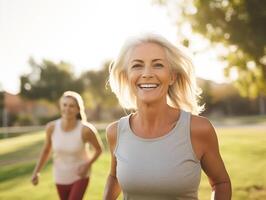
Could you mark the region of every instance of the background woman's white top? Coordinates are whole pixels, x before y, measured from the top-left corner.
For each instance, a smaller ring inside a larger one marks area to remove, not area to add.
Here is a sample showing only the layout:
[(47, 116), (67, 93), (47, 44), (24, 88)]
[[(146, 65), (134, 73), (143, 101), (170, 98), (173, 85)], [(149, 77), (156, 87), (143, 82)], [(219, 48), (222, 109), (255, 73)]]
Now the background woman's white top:
[(53, 161), (54, 163), (53, 167), (54, 179), (57, 184), (70, 184), (81, 178), (77, 173), (78, 167), (89, 159), (85, 149), (86, 145), (82, 139), (82, 123), (78, 119), (76, 127), (72, 130), (66, 132), (62, 130), (61, 125), (61, 119), (57, 119), (55, 123), (55, 127), (52, 136)]

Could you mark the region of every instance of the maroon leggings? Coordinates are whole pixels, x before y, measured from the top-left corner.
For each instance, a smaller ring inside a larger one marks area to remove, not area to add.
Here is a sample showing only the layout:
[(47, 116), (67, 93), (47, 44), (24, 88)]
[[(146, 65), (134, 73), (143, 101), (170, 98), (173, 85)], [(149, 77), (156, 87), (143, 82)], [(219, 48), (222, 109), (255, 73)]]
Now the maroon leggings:
[(84, 178), (79, 180), (78, 180), (71, 184), (65, 185), (60, 184), (56, 184), (57, 189), (60, 199), (61, 200), (82, 200), (83, 196), (85, 193), (87, 186), (88, 186), (89, 178)]

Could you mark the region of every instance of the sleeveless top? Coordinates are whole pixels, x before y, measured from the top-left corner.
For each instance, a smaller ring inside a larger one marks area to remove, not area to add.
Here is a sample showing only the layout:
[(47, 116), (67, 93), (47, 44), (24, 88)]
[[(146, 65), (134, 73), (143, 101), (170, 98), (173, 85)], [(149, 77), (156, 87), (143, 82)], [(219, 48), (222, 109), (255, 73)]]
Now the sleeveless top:
[(197, 158), (193, 150), (190, 137), (190, 122), (191, 114), (181, 110), (180, 116), (174, 128), (165, 135), (160, 137), (149, 139), (142, 138), (134, 134), (130, 127), (129, 121), (130, 115), (121, 118), (118, 123), (117, 143), (114, 151), (117, 161), (117, 178), (123, 192), (124, 200), (198, 200), (198, 191), (201, 175), (201, 169), (200, 162)]
[(82, 123), (78, 119), (76, 127), (72, 130), (67, 132), (62, 130), (61, 125), (61, 119), (55, 120), (55, 127), (52, 136), (53, 162), (53, 171), (55, 182), (58, 184), (71, 184), (81, 178), (77, 173), (78, 168), (80, 165), (88, 160), (88, 156), (86, 152), (86, 146), (82, 139)]

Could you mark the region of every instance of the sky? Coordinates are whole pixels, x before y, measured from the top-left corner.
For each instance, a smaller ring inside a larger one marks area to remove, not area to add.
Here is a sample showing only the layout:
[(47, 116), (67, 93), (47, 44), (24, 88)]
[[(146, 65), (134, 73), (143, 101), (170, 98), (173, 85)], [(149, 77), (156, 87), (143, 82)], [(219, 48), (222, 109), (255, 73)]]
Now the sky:
[[(160, 34), (173, 43), (178, 43), (177, 26), (165, 8), (154, 4), (153, 5), (151, 0), (50, 0), (0, 0), (0, 89), (15, 94), (19, 92), (20, 83), (19, 78), (21, 75), (30, 72), (30, 67), (28, 63), (29, 58), (32, 57), (38, 62), (48, 59), (58, 63), (62, 60), (72, 64), (77, 75), (85, 71), (99, 69), (106, 60), (114, 58), (126, 38), (133, 35), (149, 32)], [(217, 61), (217, 53), (213, 49), (197, 55), (194, 59), (195, 65), (196, 75), (203, 78), (221, 82), (225, 81), (223, 74), (223, 64)], [(190, 30), (185, 30), (191, 38), (193, 42), (192, 49), (196, 51), (200, 51), (205, 48), (208, 42), (199, 36), (191, 36)]]

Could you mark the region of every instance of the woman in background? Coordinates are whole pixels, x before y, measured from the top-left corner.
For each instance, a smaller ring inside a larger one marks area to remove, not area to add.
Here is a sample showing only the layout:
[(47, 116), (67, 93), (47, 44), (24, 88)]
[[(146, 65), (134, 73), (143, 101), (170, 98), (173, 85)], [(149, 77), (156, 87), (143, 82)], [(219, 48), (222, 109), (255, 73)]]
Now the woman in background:
[(112, 91), (116, 94), (122, 107), (128, 109), (134, 109), (135, 112), (122, 118), (118, 121), (110, 124), (107, 128), (107, 138), (111, 153), (111, 167), (109, 176), (106, 184), (104, 196), (104, 200), (113, 200), (117, 198), (122, 189), (124, 200), (187, 200), (198, 199), (198, 190), (202, 168), (208, 177), (212, 190), (212, 199), (227, 200), (231, 199), (231, 186), (229, 177), (219, 152), (217, 137), (214, 128), (208, 119), (197, 115), (204, 109), (198, 105), (197, 98), (199, 91), (197, 87), (192, 64), (190, 60), (181, 49), (176, 47), (161, 36), (151, 34), (138, 37), (128, 41), (123, 47), (118, 57), (110, 67), (110, 83)]
[[(71, 91), (65, 91), (60, 100), (60, 104), (61, 118), (48, 123), (46, 127), (46, 139), (39, 159), (33, 172), (31, 181), (33, 185), (37, 185), (39, 181), (39, 174), (49, 157), (51, 150), (53, 151), (53, 167), (54, 179), (59, 196), (61, 200), (80, 200), (82, 199), (88, 185), (92, 165), (102, 152), (102, 146), (100, 141), (97, 136), (97, 130), (92, 125), (87, 122), (86, 116), (84, 110), (84, 104), (82, 98), (78, 93)], [(86, 148), (87, 143), (91, 145), (94, 149), (93, 155), (88, 155)]]

